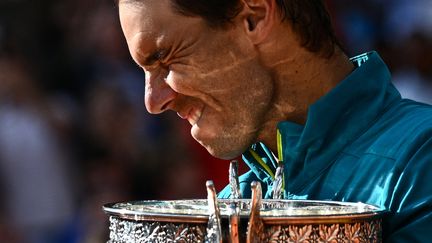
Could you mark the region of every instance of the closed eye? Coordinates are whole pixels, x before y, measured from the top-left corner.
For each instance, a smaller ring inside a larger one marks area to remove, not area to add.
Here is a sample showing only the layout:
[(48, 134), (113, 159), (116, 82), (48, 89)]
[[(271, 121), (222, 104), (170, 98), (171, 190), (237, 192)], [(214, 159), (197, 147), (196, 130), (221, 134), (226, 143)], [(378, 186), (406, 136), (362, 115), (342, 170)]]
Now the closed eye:
[(143, 64), (146, 66), (151, 66), (155, 64), (157, 62), (162, 61), (165, 56), (167, 52), (165, 50), (161, 49), (154, 52), (145, 59)]

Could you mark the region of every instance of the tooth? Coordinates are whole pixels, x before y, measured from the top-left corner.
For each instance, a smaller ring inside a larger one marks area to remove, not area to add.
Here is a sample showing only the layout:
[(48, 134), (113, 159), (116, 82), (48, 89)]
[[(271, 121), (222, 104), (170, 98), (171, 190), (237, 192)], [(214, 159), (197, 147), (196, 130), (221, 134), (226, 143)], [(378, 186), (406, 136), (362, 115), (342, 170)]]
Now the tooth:
[(188, 120), (191, 125), (193, 125), (197, 122), (196, 121), (195, 117), (191, 115), (192, 116), (188, 117)]
[(196, 124), (198, 119), (197, 118), (196, 113), (192, 118), (193, 122), (193, 126), (194, 125)]
[(201, 116), (201, 111), (194, 111), (196, 112), (192, 113), (188, 116), (188, 120), (191, 125), (195, 125), (197, 123)]
[(200, 118), (202, 114), (202, 112), (200, 109), (199, 111), (197, 111), (196, 116), (196, 120), (197, 122)]

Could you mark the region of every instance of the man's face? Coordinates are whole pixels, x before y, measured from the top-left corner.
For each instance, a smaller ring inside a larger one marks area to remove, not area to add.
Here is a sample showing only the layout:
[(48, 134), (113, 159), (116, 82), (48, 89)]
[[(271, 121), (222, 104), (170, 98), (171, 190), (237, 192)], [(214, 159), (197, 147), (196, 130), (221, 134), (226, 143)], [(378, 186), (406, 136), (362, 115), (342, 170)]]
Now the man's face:
[(270, 75), (260, 64), (254, 47), (247, 37), (245, 24), (237, 18), (234, 22), (233, 26), (227, 29), (216, 29), (208, 27), (202, 18), (179, 15), (173, 11), (170, 0), (146, 0), (139, 3), (130, 3), (126, 1), (120, 1), (119, 9), (121, 25), (132, 57), (145, 72), (145, 104), (148, 111), (155, 114), (170, 110), (177, 112), (180, 117), (188, 120), (192, 127), (191, 135), (213, 155), (220, 158), (229, 159), (240, 155), (260, 136), (266, 112), (269, 108), (273, 93), (273, 83)]

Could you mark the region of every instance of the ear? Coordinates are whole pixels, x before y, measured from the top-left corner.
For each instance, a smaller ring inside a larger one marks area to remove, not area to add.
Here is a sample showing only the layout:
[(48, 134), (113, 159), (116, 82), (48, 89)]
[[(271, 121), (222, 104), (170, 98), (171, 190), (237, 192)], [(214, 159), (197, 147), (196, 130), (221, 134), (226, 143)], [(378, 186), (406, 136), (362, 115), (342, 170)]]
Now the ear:
[(251, 40), (254, 44), (258, 44), (267, 38), (271, 31), (274, 26), (276, 20), (277, 14), (277, 8), (275, 0), (241, 0), (243, 4), (242, 16), (242, 20), (246, 30), (246, 32)]

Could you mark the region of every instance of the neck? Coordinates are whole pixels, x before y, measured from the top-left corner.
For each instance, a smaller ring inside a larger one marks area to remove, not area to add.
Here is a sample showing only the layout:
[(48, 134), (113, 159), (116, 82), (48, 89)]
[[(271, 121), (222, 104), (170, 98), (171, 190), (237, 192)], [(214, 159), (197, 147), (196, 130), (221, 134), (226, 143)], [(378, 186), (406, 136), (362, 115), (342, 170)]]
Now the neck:
[(310, 52), (301, 47), (295, 48), (289, 47), (286, 51), (280, 50), (274, 53), (290, 53), (287, 55), (277, 55), (266, 60), (272, 60), (266, 64), (270, 69), (274, 75), (274, 81), (275, 89), (272, 106), (268, 113), (261, 133), (258, 139), (263, 142), (273, 151), (277, 152), (276, 131), (277, 124), (282, 121), (289, 121), (304, 124), (307, 118), (308, 107), (331, 90), (351, 72), (354, 68), (348, 57), (338, 48), (330, 58), (325, 58), (315, 53)]

